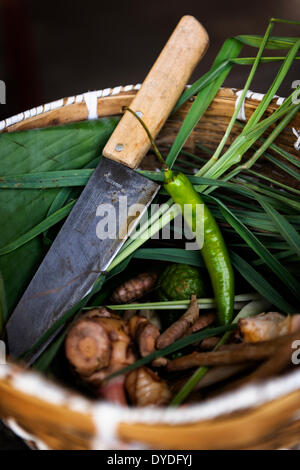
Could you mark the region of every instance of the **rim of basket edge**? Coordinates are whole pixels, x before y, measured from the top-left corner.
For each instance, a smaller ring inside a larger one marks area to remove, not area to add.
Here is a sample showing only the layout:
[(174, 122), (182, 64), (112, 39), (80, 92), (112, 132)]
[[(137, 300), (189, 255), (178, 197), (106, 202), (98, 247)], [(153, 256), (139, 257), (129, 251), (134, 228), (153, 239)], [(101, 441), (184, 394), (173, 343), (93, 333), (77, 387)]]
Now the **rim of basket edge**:
[[(159, 408), (127, 408), (107, 402), (96, 404), (82, 395), (64, 388), (58, 384), (47, 379), (41, 374), (31, 371), (17, 370), (13, 364), (0, 365), (0, 380), (8, 380), (16, 390), (35, 397), (51, 404), (65, 406), (76, 412), (89, 413), (93, 416), (101, 416), (102, 424), (104, 429), (108, 423), (103, 426), (103, 415), (108, 415), (110, 420), (115, 415), (114, 426), (121, 422), (132, 423), (136, 422), (148, 424), (176, 424), (193, 423), (199, 421), (211, 419), (244, 409), (257, 407), (300, 389), (300, 370), (296, 370), (279, 377), (270, 379), (250, 385), (246, 385), (233, 392), (228, 392), (217, 397), (210, 399), (203, 403), (195, 404), (183, 409)], [(64, 98), (45, 104), (6, 119), (0, 122), (0, 131), (25, 120), (69, 105), (86, 102), (88, 114), (88, 119), (94, 119), (98, 117), (97, 110), (97, 103), (98, 99), (117, 95), (124, 92), (136, 91), (140, 89), (141, 84), (136, 84), (98, 90)], [(264, 94), (248, 91), (245, 98), (260, 101), (264, 98)], [(231, 87), (220, 87), (231, 89), (236, 95), (236, 106), (243, 90)], [(239, 113), (238, 119), (245, 120), (244, 102)], [(277, 98), (276, 105), (281, 105), (285, 99), (274, 94), (273, 100)]]
[[(34, 117), (74, 104), (85, 103), (87, 107), (88, 114), (87, 119), (94, 119), (98, 118), (97, 107), (97, 101), (102, 98), (119, 95), (121, 93), (133, 91), (138, 91), (141, 87), (141, 83), (133, 85), (118, 86), (111, 88), (107, 88), (99, 90), (90, 91), (76, 95), (63, 98), (38, 106), (26, 111), (0, 121), (0, 132), (14, 125)], [(251, 99), (257, 101), (261, 101), (265, 95), (264, 94), (255, 92), (248, 90), (245, 99)], [(231, 89), (236, 95), (236, 106), (238, 103), (243, 90), (232, 87), (221, 87), (221, 89)], [(237, 119), (246, 120), (244, 106), (246, 101), (244, 100)], [(285, 98), (276, 95), (272, 98), (276, 100), (276, 105), (279, 106), (284, 102)], [(192, 85), (186, 85), (187, 89)]]

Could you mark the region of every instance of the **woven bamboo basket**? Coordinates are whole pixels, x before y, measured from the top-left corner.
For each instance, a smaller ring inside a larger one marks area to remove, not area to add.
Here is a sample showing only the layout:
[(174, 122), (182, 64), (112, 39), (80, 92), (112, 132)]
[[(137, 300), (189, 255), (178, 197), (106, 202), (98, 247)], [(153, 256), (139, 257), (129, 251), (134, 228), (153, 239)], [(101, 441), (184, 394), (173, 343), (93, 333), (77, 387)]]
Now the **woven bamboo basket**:
[[(272, 449), (297, 447), (300, 442), (300, 368), (279, 377), (252, 384), (195, 405), (186, 406), (175, 409), (160, 409), (126, 408), (101, 402), (95, 402), (18, 365), (10, 363), (0, 366), (0, 416), (8, 426), (34, 448), (45, 449), (202, 449)], [(63, 99), (31, 110), (0, 122), (1, 132), (11, 132), (57, 125), (99, 117), (121, 114), (123, 107), (129, 105), (139, 87), (133, 85), (87, 93)], [(212, 149), (216, 148), (234, 110), (239, 93), (236, 89), (222, 88), (195, 129), (187, 144), (188, 149), (193, 149), (196, 141)], [(300, 160), (300, 112), (283, 132), (276, 143)], [(158, 138), (159, 146), (168, 146), (173, 140), (191, 104), (190, 102), (168, 120)], [(249, 91), (239, 118), (246, 121), (264, 96)], [(270, 175), (274, 170), (269, 162), (262, 159), (260, 163), (260, 172)], [(297, 188), (297, 182), (292, 179), (288, 182), (286, 174), (282, 175), (276, 171), (276, 179)], [(275, 96), (267, 112), (271, 114), (283, 100)], [(239, 134), (240, 128), (235, 126), (233, 136)]]

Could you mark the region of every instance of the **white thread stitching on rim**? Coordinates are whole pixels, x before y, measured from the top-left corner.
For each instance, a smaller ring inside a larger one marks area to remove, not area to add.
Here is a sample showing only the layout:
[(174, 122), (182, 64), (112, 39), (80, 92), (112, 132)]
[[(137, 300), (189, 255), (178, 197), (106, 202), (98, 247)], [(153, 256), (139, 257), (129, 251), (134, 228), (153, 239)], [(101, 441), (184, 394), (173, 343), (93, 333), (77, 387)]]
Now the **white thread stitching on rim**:
[(294, 143), (294, 147), (297, 151), (300, 150), (300, 129), (296, 130), (295, 128), (292, 128), (292, 131), (297, 138), (296, 142)]
[[(248, 90), (241, 106), (238, 114), (237, 119), (242, 121), (246, 121), (245, 106), (245, 99), (252, 99), (258, 101), (262, 101), (265, 95), (261, 93), (257, 93), (250, 90)], [(240, 90), (236, 91), (236, 89), (232, 87), (232, 91), (234, 91), (237, 96), (237, 98), (235, 104), (235, 110), (239, 104), (241, 96), (244, 90)], [(282, 105), (285, 100), (285, 98), (274, 95), (273, 99), (277, 98), (276, 105), (278, 106)]]

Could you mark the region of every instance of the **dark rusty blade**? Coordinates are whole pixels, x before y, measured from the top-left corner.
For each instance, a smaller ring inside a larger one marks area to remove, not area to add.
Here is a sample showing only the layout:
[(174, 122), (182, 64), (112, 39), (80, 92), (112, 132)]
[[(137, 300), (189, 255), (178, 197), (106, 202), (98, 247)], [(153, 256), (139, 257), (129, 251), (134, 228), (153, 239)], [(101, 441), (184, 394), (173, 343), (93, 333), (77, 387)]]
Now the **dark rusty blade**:
[[(7, 325), (7, 336), (10, 355), (14, 357), (19, 357), (29, 350), (60, 317), (86, 295), (93, 285), (100, 273), (105, 270), (116, 255), (126, 240), (126, 234), (132, 231), (142, 216), (142, 212), (136, 217), (128, 218), (125, 203), (130, 207), (135, 204), (140, 204), (145, 207), (144, 212), (153, 199), (159, 188), (157, 184), (126, 167), (103, 157), (63, 226), (12, 315)], [(108, 219), (108, 213), (112, 217), (103, 229), (111, 229), (110, 238), (100, 240), (96, 233), (97, 225), (99, 234), (99, 221), (104, 226), (104, 221)], [(113, 228), (114, 218), (112, 212), (100, 214), (99, 207), (103, 209), (113, 207), (115, 211), (117, 237), (114, 237)], [(35, 358), (44, 350), (46, 344), (33, 354)], [(126, 226), (131, 222), (129, 230)]]

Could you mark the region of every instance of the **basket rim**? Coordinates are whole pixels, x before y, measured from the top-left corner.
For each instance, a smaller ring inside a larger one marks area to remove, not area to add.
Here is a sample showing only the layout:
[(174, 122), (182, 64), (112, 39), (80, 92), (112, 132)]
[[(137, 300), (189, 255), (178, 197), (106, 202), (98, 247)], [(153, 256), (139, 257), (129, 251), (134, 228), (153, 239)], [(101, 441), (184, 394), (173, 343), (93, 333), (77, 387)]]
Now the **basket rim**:
[[(75, 104), (85, 103), (88, 114), (87, 119), (95, 119), (98, 117), (97, 108), (97, 101), (102, 98), (111, 97), (130, 92), (136, 92), (141, 88), (141, 84), (138, 83), (134, 85), (122, 85), (114, 87), (85, 92), (75, 95), (48, 102), (12, 116), (4, 119), (0, 121), (0, 133), (11, 127), (24, 121), (61, 108)], [(246, 121), (245, 112), (245, 100), (250, 99), (256, 101), (260, 101), (264, 98), (265, 94), (248, 90), (238, 115), (237, 119), (240, 120)], [(236, 100), (235, 107), (238, 103), (243, 90), (233, 87), (220, 87), (220, 89), (226, 90), (230, 90), (236, 94)], [(275, 94), (272, 100), (276, 100), (276, 106), (280, 106), (285, 101), (286, 97), (281, 97)], [(186, 85), (187, 89), (192, 85)]]
[[(61, 385), (45, 378), (42, 374), (18, 368), (12, 363), (0, 366), (0, 381), (9, 381), (10, 385), (25, 394), (31, 395), (47, 403), (66, 406), (72, 411), (91, 414), (93, 418), (97, 432), (97, 436), (112, 441), (118, 438), (117, 428), (120, 423), (127, 423), (162, 424), (173, 425), (191, 424), (201, 421), (213, 419), (250, 408), (255, 409), (263, 405), (300, 389), (300, 370), (294, 370), (282, 376), (268, 379), (241, 387), (235, 391), (225, 393), (201, 403), (178, 409), (164, 408), (126, 408), (122, 406), (108, 403), (94, 403), (84, 396), (72, 391), (68, 391)], [(6, 119), (0, 122), (0, 132), (12, 129), (14, 125), (43, 114), (74, 104), (86, 104), (87, 119), (93, 119), (98, 118), (97, 105), (100, 99), (137, 92), (141, 85), (137, 84), (92, 91), (54, 101), (37, 107)], [(265, 95), (248, 91), (246, 99), (257, 101), (261, 101)], [(238, 102), (242, 91), (236, 88), (226, 87), (222, 89), (231, 90), (236, 97), (235, 106)], [(238, 119), (246, 121), (244, 100)], [(279, 106), (285, 99), (275, 95), (276, 105)], [(296, 137), (295, 149), (300, 138), (292, 129)]]
[(118, 439), (118, 426), (122, 423), (130, 424), (163, 425), (175, 426), (192, 425), (204, 421), (209, 421), (218, 418), (224, 418), (234, 413), (258, 408), (264, 405), (300, 390), (300, 368), (275, 378), (271, 378), (242, 386), (236, 390), (227, 392), (198, 404), (189, 405), (188, 407), (176, 408), (127, 407), (107, 402), (96, 403), (80, 394), (66, 388), (54, 381), (47, 379), (40, 373), (30, 370), (24, 370), (11, 363), (0, 366), (0, 381), (6, 382), (17, 391), (49, 404), (68, 408), (71, 412), (91, 415), (94, 423), (96, 432), (94, 441), (112, 443)]

